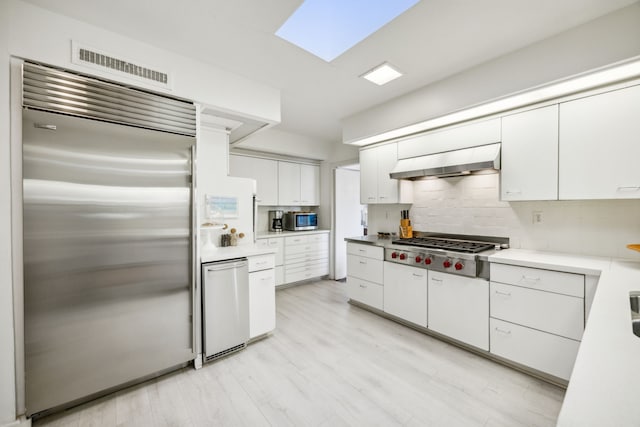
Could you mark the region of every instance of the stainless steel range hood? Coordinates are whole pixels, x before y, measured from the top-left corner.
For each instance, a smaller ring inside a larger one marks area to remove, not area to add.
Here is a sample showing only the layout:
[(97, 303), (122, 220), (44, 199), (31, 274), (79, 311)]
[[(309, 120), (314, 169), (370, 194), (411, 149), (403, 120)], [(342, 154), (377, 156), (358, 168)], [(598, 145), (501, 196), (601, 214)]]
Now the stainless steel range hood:
[(395, 179), (413, 179), (421, 177), (444, 177), (465, 175), (475, 171), (486, 170), (500, 170), (500, 143), (493, 144), (462, 149), (399, 160), (389, 176)]

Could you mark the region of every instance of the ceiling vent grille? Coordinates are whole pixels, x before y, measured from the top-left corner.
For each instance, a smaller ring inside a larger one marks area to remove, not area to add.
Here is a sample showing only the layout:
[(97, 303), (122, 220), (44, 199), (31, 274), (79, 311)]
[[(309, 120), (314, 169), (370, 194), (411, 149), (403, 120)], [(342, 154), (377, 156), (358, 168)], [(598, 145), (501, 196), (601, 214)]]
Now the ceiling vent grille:
[(72, 62), (104, 71), (121, 75), (125, 75), (129, 78), (170, 89), (170, 74), (165, 72), (152, 69), (148, 67), (100, 52), (95, 49), (80, 45), (76, 42), (72, 42)]

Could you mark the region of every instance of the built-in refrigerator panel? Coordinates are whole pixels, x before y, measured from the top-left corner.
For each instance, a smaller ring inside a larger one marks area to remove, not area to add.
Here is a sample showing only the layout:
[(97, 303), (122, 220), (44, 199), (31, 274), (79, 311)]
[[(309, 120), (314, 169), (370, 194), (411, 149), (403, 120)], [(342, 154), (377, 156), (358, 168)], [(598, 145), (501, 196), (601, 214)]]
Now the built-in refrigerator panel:
[(192, 148), (195, 138), (33, 110), (23, 110), (23, 187), (26, 408), (29, 415), (76, 401), (182, 364), (194, 358), (192, 314), (193, 305), (192, 214)]

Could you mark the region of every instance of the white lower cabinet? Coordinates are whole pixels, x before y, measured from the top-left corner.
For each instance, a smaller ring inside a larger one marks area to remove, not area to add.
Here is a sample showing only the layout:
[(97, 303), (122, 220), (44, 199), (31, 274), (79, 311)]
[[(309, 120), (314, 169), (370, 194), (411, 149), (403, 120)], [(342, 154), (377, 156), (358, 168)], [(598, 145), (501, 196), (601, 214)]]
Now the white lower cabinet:
[(578, 350), (580, 342), (537, 330), (492, 318), (490, 322), (491, 344), (491, 353), (523, 365), (552, 375), (565, 380), (569, 380)]
[(347, 245), (347, 285), (348, 295), (350, 299), (372, 307), (381, 310), (383, 309), (383, 263), (384, 251), (382, 247), (370, 245), (353, 243), (349, 242)]
[(272, 237), (268, 238), (262, 238), (257, 240), (258, 247), (270, 248), (275, 250), (275, 285), (278, 286), (284, 284), (284, 237)]
[(250, 335), (250, 339), (258, 337), (274, 330), (276, 318), (275, 307), (275, 257), (272, 255), (263, 255), (249, 258), (249, 302), (250, 320), (249, 325)]
[(585, 276), (579, 274), (520, 266), (492, 263), (490, 296), (491, 310), (491, 342), (490, 353), (564, 380), (569, 380), (583, 333), (585, 321)]
[(486, 280), (453, 275), (445, 273), (430, 271), (429, 276), (428, 322), (429, 328), (437, 332), (462, 342), (487, 351), (489, 350), (489, 285)]
[(384, 262), (384, 297), (383, 310), (387, 313), (423, 327), (427, 327), (427, 270), (425, 269), (397, 264), (389, 262)]
[(284, 267), (283, 271), (284, 279), (284, 283), (291, 283), (295, 282), (323, 276), (329, 274), (329, 239), (328, 233), (318, 233), (293, 236), (288, 236), (284, 237)]
[(354, 277), (349, 276), (347, 279), (349, 298), (380, 310), (383, 310), (383, 286), (380, 284), (371, 282)]

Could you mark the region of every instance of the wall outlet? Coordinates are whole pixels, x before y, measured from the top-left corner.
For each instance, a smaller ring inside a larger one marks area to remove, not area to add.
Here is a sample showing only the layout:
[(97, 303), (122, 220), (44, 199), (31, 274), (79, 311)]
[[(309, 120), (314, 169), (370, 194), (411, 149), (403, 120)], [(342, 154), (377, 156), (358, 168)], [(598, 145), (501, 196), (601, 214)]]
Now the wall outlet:
[(532, 223), (535, 224), (539, 224), (543, 222), (543, 212), (541, 211), (533, 211), (532, 216)]

